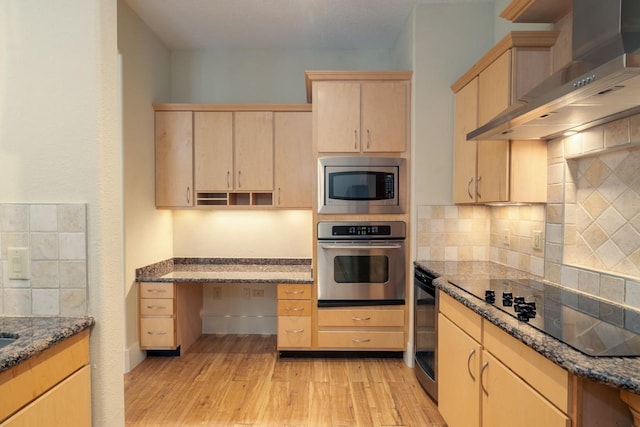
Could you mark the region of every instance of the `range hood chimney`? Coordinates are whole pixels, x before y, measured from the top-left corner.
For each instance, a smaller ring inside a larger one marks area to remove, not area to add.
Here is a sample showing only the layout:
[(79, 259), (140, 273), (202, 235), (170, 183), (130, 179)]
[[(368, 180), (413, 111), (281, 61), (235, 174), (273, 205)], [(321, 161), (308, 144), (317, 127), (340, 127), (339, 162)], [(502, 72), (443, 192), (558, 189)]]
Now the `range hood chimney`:
[(573, 0), (572, 62), (552, 75), (495, 118), (467, 135), (467, 139), (553, 139), (568, 131), (580, 131), (593, 126), (640, 112), (640, 0)]

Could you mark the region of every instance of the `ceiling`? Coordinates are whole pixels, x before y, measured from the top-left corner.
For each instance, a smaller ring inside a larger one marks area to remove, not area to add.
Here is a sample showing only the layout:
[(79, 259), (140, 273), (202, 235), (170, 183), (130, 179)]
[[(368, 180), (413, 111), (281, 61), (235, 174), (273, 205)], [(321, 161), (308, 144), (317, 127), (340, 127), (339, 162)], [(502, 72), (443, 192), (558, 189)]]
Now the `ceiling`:
[(418, 3), (484, 2), (493, 0), (124, 0), (134, 11), (171, 50), (224, 48), (239, 49), (245, 48), (260, 49), (388, 49), (393, 46), (398, 36), (404, 28), (414, 6)]

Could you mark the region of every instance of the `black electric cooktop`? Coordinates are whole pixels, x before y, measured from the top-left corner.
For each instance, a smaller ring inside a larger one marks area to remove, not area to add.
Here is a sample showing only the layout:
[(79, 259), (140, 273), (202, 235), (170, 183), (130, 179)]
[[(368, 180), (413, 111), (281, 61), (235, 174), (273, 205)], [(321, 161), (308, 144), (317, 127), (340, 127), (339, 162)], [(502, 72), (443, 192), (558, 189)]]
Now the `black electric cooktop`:
[(577, 350), (589, 356), (627, 357), (640, 356), (640, 313), (620, 306), (607, 303), (555, 286), (533, 280), (519, 279), (492, 279), (480, 285), (465, 285), (453, 284), (507, 313), (556, 338)]

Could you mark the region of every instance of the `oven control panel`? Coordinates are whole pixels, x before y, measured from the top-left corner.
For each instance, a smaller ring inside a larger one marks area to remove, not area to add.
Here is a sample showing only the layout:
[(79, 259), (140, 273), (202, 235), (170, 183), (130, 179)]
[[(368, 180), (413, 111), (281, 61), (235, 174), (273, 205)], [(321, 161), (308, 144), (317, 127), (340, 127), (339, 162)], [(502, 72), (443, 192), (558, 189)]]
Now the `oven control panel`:
[(318, 222), (318, 239), (364, 239), (368, 238), (381, 239), (404, 239), (406, 236), (406, 226), (404, 222), (400, 221), (373, 222), (361, 221), (344, 221), (340, 222), (324, 221)]

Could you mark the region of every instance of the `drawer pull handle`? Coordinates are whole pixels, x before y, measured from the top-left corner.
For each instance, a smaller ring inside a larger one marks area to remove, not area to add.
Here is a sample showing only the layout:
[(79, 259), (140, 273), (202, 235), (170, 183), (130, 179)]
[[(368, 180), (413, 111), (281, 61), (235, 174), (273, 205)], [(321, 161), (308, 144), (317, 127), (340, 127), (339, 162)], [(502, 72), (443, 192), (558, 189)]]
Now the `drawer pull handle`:
[(300, 307), (286, 307), (286, 310), (289, 311), (299, 312), (304, 310), (304, 308)]
[(295, 291), (285, 291), (286, 294), (302, 294), (305, 292), (301, 290), (297, 290)]
[(354, 343), (366, 343), (371, 341), (372, 340), (367, 338), (361, 339), (353, 338), (352, 341)]
[(166, 306), (161, 306), (157, 305), (155, 306), (151, 305), (147, 305), (147, 308), (150, 309), (155, 309), (159, 310), (166, 309)]
[(284, 330), (288, 333), (300, 333), (304, 332), (304, 329), (286, 329)]
[(147, 334), (152, 335), (165, 335), (168, 333), (165, 331), (148, 331)]
[(476, 379), (471, 370), (470, 363), (472, 358), (476, 352), (475, 348), (474, 350), (473, 348), (468, 357), (467, 364), (468, 372), (472, 380), (475, 382)]
[(148, 289), (148, 292), (151, 293), (165, 293), (168, 291), (165, 289)]
[(484, 363), (480, 372), (480, 383), (482, 390), (483, 391), (485, 395), (489, 396), (488, 390), (485, 388), (483, 378), (483, 374), (484, 372), (487, 368), (489, 364), (488, 360), (487, 362)]
[(371, 320), (371, 317), (352, 317), (352, 320), (357, 321), (366, 321)]

